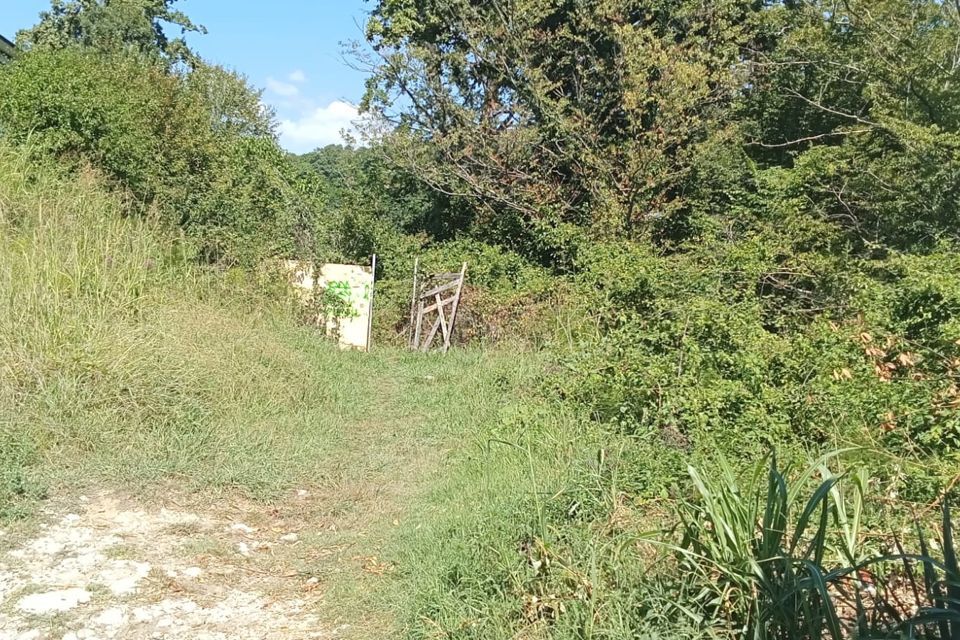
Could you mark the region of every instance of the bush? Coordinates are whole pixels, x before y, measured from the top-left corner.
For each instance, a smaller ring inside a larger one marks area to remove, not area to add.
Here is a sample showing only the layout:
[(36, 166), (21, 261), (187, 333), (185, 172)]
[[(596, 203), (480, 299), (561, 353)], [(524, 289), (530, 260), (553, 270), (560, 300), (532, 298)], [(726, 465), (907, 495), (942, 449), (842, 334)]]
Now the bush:
[[(561, 371), (551, 383), (556, 393), (589, 411), (594, 418), (641, 443), (637, 456), (637, 492), (656, 495), (678, 477), (678, 469), (650, 482), (648, 447), (674, 458), (671, 451), (707, 461), (716, 450), (735, 460), (753, 460), (771, 447), (781, 447), (784, 457), (850, 444), (886, 448), (895, 456), (918, 460), (956, 452), (958, 420), (955, 377), (958, 343), (956, 279), (960, 272), (954, 251), (946, 247), (935, 254), (846, 263), (843, 269), (844, 284), (824, 294), (829, 285), (812, 285), (825, 308), (811, 315), (802, 309), (811, 300), (798, 298), (796, 306), (777, 301), (774, 316), (767, 289), (756, 285), (781, 266), (768, 244), (758, 243), (718, 254), (708, 245), (666, 257), (628, 245), (598, 245), (582, 256), (578, 287), (581, 313), (595, 317), (594, 331), (582, 333), (579, 340), (561, 350)], [(817, 282), (831, 281), (836, 266), (821, 260)]]
[(378, 275), (375, 327), (379, 339), (401, 343), (408, 332), (414, 263), (419, 260), (420, 275), (459, 271), (465, 261), (468, 265), (463, 301), (458, 315), (455, 339), (459, 344), (494, 343), (513, 340), (530, 344), (542, 343), (545, 338), (543, 327), (550, 312), (549, 303), (557, 293), (557, 284), (543, 269), (531, 264), (515, 253), (478, 241), (465, 238), (423, 246), (415, 242), (384, 244), (386, 251), (378, 255), (378, 264), (383, 265)]
[(101, 171), (116, 187), (133, 197), (133, 209), (160, 220), (165, 226), (182, 229), (199, 243), (204, 260), (253, 264), (260, 257), (312, 251), (312, 239), (296, 238), (298, 231), (314, 227), (317, 204), (314, 195), (296, 190), (296, 171), (275, 142), (270, 114), (260, 105), (258, 93), (250, 89), (243, 78), (220, 68), (202, 65), (191, 71), (173, 72), (162, 62), (143, 56), (70, 47), (58, 50), (37, 49), (21, 54), (15, 62), (0, 69), (0, 93), (7, 97), (0, 106), (0, 132), (10, 142), (27, 145), (37, 158), (53, 156), (77, 168), (89, 164)]

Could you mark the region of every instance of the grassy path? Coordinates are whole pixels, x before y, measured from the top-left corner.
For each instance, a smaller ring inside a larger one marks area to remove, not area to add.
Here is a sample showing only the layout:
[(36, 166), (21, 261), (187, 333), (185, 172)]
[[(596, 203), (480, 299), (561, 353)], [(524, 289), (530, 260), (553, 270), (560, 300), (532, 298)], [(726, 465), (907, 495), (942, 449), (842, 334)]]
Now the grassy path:
[[(111, 637), (138, 638), (389, 638), (401, 636), (411, 593), (430, 574), (418, 566), (425, 538), (447, 529), (460, 511), (471, 510), (471, 493), (485, 489), (453, 462), (470, 456), (490, 434), (530, 368), (529, 363), (506, 354), (461, 351), (446, 358), (387, 351), (370, 355), (335, 352), (309, 339), (297, 345), (304, 363), (325, 383), (268, 424), (261, 414), (256, 421), (273, 434), (252, 443), (233, 443), (229, 449), (185, 460), (175, 447), (160, 448), (151, 459), (122, 446), (109, 451), (70, 451), (68, 470), (56, 471), (50, 457), (30, 472), (46, 479), (51, 494), (32, 518), (7, 526), (0, 540), (0, 633), (33, 640)], [(236, 481), (245, 469), (257, 469), (250, 488)], [(252, 406), (243, 414), (257, 416)]]

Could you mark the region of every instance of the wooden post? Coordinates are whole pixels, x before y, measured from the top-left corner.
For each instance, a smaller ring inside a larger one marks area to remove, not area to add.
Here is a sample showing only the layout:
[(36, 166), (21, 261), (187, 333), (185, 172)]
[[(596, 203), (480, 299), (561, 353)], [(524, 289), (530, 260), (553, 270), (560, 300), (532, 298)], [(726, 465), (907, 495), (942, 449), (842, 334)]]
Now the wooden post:
[(413, 291), (411, 304), (409, 338), (409, 343), (411, 347), (416, 348), (415, 339), (416, 332), (415, 327), (419, 322), (417, 315), (418, 286), (418, 278), (419, 256), (415, 260), (413, 280)]
[(422, 327), (424, 303), (420, 301), (417, 308), (413, 340), (412, 346), (414, 350), (418, 349), (420, 345), (420, 340)]
[(449, 329), (445, 317), (443, 306), (443, 301), (440, 294), (437, 294), (435, 298), (440, 322), (441, 323), (442, 335), (445, 345), (449, 345), (450, 335)]
[(370, 353), (372, 346), (372, 330), (374, 306), (374, 302), (376, 279), (377, 255), (373, 254), (371, 261), (371, 273), (372, 277), (368, 305), (368, 319), (366, 352)]
[(421, 351), (428, 352), (444, 319), (442, 312), (440, 309), (438, 317), (420, 348)]
[(444, 345), (444, 354), (450, 349), (450, 338), (453, 332), (465, 278), (468, 263), (464, 262), (460, 274), (460, 279), (452, 309), (449, 324), (449, 333)]

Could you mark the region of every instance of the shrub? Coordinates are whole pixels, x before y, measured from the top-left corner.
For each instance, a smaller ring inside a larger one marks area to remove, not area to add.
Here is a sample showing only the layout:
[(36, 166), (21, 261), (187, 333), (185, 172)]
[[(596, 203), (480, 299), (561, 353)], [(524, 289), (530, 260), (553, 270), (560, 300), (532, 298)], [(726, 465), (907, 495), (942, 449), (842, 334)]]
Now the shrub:
[(26, 52), (0, 70), (0, 93), (7, 97), (0, 106), (0, 132), (9, 142), (27, 145), (36, 157), (53, 156), (77, 168), (90, 163), (110, 179), (113, 185), (132, 196), (133, 208), (158, 219), (169, 227), (180, 227), (198, 242), (205, 260), (253, 264), (259, 257), (312, 251), (312, 239), (297, 238), (297, 232), (315, 227), (316, 195), (297, 191), (296, 172), (273, 138), (271, 115), (260, 105), (259, 94), (250, 89), (243, 78), (217, 67), (201, 65), (190, 71), (177, 72), (151, 57), (70, 47), (58, 50), (39, 49)]

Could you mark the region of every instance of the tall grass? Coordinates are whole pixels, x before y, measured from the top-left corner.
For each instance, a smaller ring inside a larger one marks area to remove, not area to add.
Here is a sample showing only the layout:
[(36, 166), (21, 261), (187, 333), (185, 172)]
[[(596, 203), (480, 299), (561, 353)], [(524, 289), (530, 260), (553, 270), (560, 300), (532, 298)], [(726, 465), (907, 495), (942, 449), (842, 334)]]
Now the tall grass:
[[(945, 502), (938, 546), (944, 557), (936, 559), (921, 527), (915, 539), (896, 541), (899, 553), (883, 556), (864, 545), (860, 525), (868, 483), (865, 474), (834, 475), (823, 461), (792, 479), (771, 459), (765, 470), (763, 462), (743, 482), (725, 463), (713, 478), (689, 469), (697, 497), (677, 503), (676, 509), (684, 539), (674, 548), (687, 581), (699, 589), (699, 596), (678, 604), (715, 632), (730, 637), (758, 640), (804, 640), (858, 638), (920, 638), (954, 640), (960, 627), (960, 583), (949, 507)], [(819, 476), (821, 482), (811, 487), (807, 479)]]
[(334, 402), (346, 394), (362, 393), (364, 374), (344, 376), (341, 369), (368, 366), (356, 356), (340, 354), (311, 334), (294, 326), (283, 303), (261, 295), (243, 279), (209, 274), (192, 265), (176, 241), (143, 217), (130, 216), (122, 197), (105, 188), (95, 175), (61, 176), (54, 166), (41, 167), (24, 152), (0, 145), (0, 516), (11, 515), (61, 477), (86, 482), (105, 477), (124, 482), (148, 483), (162, 477), (181, 476), (185, 483), (240, 485), (267, 492), (310, 473), (316, 454), (324, 449), (339, 416), (351, 404)]

